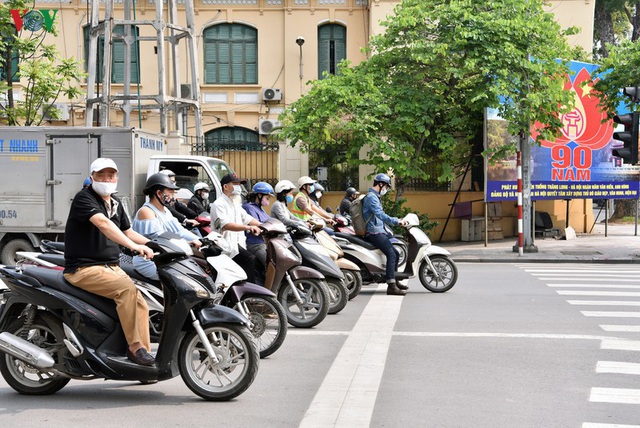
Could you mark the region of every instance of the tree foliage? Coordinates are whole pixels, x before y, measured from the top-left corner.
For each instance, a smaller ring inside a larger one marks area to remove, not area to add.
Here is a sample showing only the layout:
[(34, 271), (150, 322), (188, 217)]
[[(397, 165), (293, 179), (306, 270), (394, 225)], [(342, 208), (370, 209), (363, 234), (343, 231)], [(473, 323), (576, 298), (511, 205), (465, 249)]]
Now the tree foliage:
[[(440, 179), (450, 180), (459, 166), (465, 164), (470, 152), (469, 140), (481, 128), (484, 108), (496, 108), (509, 125), (509, 132), (515, 134), (528, 130), (531, 123), (546, 123), (539, 131), (539, 139), (553, 139), (563, 125), (558, 118), (558, 112), (571, 110), (574, 95), (562, 89), (569, 66), (556, 58), (572, 58), (572, 52), (559, 25), (551, 13), (543, 12), (543, 0), (510, 0), (492, 1), (462, 0), (404, 0), (384, 24), (385, 33), (373, 37), (369, 46), (371, 58), (353, 67), (346, 63), (341, 64), (339, 74), (312, 83), (310, 91), (289, 107), (281, 117), (285, 125), (281, 136), (310, 150), (345, 142), (349, 143), (348, 158), (351, 162), (372, 165), (379, 171), (393, 171), (401, 197), (403, 181), (410, 178), (428, 179), (424, 166), (430, 162), (438, 163), (442, 172)], [(360, 157), (363, 147), (366, 154)]]
[[(59, 113), (49, 108), (62, 94), (71, 101), (82, 94), (78, 84), (84, 77), (81, 64), (73, 58), (62, 58), (55, 45), (44, 43), (47, 36), (54, 37), (58, 35), (55, 25), (47, 32), (44, 28), (33, 32), (23, 26), (18, 33), (10, 10), (33, 10), (35, 3), (27, 3), (23, 0), (9, 0), (0, 6), (0, 62), (4, 78), (0, 85), (0, 91), (6, 94), (6, 102), (0, 108), (2, 118), (7, 125), (14, 126), (22, 125), (29, 126), (39, 126), (43, 120), (43, 111), (54, 117)], [(22, 85), (22, 95), (19, 100), (14, 97), (14, 76), (18, 76)], [(18, 58), (18, 69), (14, 67), (12, 59), (16, 54)]]

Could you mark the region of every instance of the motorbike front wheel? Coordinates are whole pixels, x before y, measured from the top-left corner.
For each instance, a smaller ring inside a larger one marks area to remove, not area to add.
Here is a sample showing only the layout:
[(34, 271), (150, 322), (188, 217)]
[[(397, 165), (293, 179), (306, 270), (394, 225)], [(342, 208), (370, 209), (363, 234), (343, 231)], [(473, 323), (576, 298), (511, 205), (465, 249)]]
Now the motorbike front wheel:
[[(42, 371), (8, 354), (0, 353), (0, 372), (9, 386), (19, 393), (25, 395), (47, 395), (54, 394), (68, 384), (70, 379), (54, 372)], [(31, 325), (25, 329), (23, 318), (13, 320), (9, 325), (6, 331), (17, 336), (22, 337), (41, 348), (45, 349), (59, 363), (67, 349), (63, 343), (64, 333), (61, 325), (55, 318), (41, 313), (35, 317)]]
[(248, 312), (248, 317), (252, 326), (250, 330), (257, 342), (260, 358), (264, 358), (272, 354), (280, 348), (287, 334), (287, 318), (283, 307), (278, 302), (276, 298), (269, 296), (252, 296), (241, 300)]
[(348, 299), (350, 300), (357, 296), (361, 290), (362, 286), (362, 277), (360, 272), (358, 271), (344, 269), (342, 271), (345, 277), (345, 283), (349, 294)]
[(282, 285), (278, 293), (278, 299), (284, 308), (289, 324), (301, 328), (309, 328), (317, 325), (324, 320), (328, 312), (330, 299), (328, 287), (324, 280), (314, 278), (310, 279), (298, 279), (293, 282), (296, 287), (301, 298), (302, 302), (297, 301), (289, 283), (286, 280)]
[(179, 369), (182, 379), (191, 391), (208, 401), (227, 401), (240, 395), (250, 386), (255, 378), (258, 369), (259, 355), (252, 335), (246, 327), (234, 324), (226, 324), (222, 323), (204, 328), (206, 336), (219, 362), (213, 361), (209, 356), (197, 332), (193, 331), (186, 335), (181, 344), (178, 357)]
[(330, 301), (329, 305), (328, 314), (336, 314), (343, 310), (346, 306), (348, 302), (349, 298), (349, 293), (344, 283), (340, 280), (336, 278), (327, 279), (327, 283), (330, 293)]
[(452, 288), (456, 283), (458, 274), (457, 269), (453, 261), (449, 257), (442, 255), (434, 255), (430, 257), (431, 262), (435, 269), (435, 272), (431, 270), (428, 263), (424, 261), (421, 263), (418, 274), (421, 282), (424, 287), (431, 292), (440, 293), (445, 292)]

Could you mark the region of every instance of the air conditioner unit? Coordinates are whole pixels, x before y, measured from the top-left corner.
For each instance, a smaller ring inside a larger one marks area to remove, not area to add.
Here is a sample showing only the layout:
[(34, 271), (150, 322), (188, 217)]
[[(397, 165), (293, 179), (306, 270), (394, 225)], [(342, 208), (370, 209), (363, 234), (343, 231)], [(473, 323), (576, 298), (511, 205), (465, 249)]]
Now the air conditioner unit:
[[(67, 103), (54, 103), (50, 105), (43, 107), (43, 119), (50, 121), (65, 121), (69, 120), (69, 107)], [(53, 113), (53, 109), (57, 111), (57, 113)]]
[(280, 89), (274, 88), (264, 88), (262, 94), (263, 92), (263, 101), (267, 102), (268, 101), (280, 101), (282, 98), (282, 93)]
[(260, 119), (259, 122), (259, 134), (262, 135), (267, 135), (271, 134), (274, 130), (282, 127), (282, 125), (280, 121), (269, 119)]

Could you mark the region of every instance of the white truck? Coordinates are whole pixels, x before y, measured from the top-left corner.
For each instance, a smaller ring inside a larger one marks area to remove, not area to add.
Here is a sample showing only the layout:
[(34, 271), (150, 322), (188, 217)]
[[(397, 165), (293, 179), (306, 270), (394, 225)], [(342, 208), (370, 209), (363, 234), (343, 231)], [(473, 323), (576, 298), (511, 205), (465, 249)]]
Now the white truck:
[(118, 196), (123, 202), (130, 217), (144, 202), (143, 188), (148, 176), (164, 169), (170, 169), (176, 173), (177, 185), (190, 191), (194, 184), (201, 181), (209, 184), (211, 190), (209, 198), (211, 202), (221, 193), (220, 178), (233, 171), (223, 160), (201, 156), (179, 155), (167, 155), (170, 138), (163, 135), (133, 128), (92, 127), (0, 127), (0, 264), (9, 265), (15, 264), (16, 251), (31, 251), (40, 244), (42, 239), (62, 240), (71, 202), (89, 174), (89, 164), (98, 157), (112, 158), (118, 166)]

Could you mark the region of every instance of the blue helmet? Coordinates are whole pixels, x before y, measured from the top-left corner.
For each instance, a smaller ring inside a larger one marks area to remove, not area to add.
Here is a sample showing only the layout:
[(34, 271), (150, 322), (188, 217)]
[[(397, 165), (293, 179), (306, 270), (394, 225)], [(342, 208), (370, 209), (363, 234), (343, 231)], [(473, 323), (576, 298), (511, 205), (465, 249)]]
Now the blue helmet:
[(255, 194), (274, 194), (274, 192), (273, 187), (269, 184), (265, 182), (258, 182), (253, 186), (252, 191)]
[(325, 190), (323, 186), (318, 182), (314, 183), (314, 190), (317, 191), (324, 192)]
[(374, 185), (374, 186), (378, 183), (383, 183), (391, 187), (391, 181), (390, 177), (386, 174), (382, 173), (380, 173), (375, 176), (373, 181)]
[(82, 186), (85, 187), (90, 186), (92, 182), (92, 181), (90, 177), (86, 177), (84, 181)]

